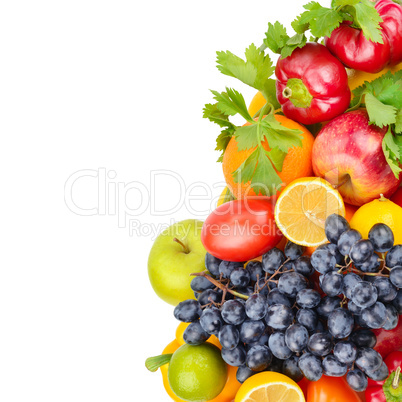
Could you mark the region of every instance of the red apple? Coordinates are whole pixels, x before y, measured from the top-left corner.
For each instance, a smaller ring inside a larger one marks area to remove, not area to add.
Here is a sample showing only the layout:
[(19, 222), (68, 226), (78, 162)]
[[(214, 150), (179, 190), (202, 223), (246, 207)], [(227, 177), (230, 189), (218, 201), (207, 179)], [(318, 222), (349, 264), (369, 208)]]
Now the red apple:
[(386, 161), (382, 147), (382, 141), (388, 127), (381, 128), (369, 124), (369, 119), (366, 110), (358, 110), (343, 114), (335, 118), (322, 128), (317, 136), (313, 146), (312, 157), (313, 168), (316, 176), (322, 177), (338, 188), (345, 202), (359, 206), (378, 198), (383, 194), (387, 199), (396, 191), (402, 178), (397, 179)]
[(401, 187), (392, 195), (393, 196), (389, 199), (393, 202), (402, 207), (402, 187)]

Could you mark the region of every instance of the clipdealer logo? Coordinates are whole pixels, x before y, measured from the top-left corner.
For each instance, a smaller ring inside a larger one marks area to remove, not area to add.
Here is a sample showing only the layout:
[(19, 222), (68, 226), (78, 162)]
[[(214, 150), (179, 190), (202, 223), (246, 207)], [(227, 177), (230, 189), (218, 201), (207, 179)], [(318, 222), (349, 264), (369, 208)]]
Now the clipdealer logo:
[[(85, 217), (92, 216), (115, 216), (119, 228), (128, 229), (130, 236), (150, 236), (155, 237), (165, 229), (175, 222), (171, 217), (167, 222), (156, 225), (149, 222), (149, 216), (159, 216), (172, 217), (183, 208), (194, 218), (204, 219), (215, 207), (219, 196), (213, 195), (221, 192), (226, 185), (225, 182), (216, 183), (212, 186), (202, 182), (195, 182), (187, 185), (182, 177), (175, 172), (168, 170), (157, 170), (149, 172), (149, 182), (145, 184), (136, 180), (128, 182), (118, 180), (116, 171), (103, 168), (95, 169), (83, 169), (71, 174), (65, 182), (64, 191), (64, 200), (67, 207), (74, 214)], [(175, 199), (166, 208), (166, 197), (163, 197), (163, 189), (167, 182), (174, 189)]]

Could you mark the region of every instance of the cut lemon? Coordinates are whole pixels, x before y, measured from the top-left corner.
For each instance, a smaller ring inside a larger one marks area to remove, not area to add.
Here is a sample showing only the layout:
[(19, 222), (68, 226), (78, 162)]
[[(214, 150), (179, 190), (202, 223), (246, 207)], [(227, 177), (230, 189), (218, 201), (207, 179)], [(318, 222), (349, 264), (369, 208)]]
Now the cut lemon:
[(298, 179), (290, 183), (282, 192), (278, 198), (275, 208), (275, 218), (277, 225), (287, 239), (297, 244), (310, 247), (317, 246), (326, 242), (325, 227), (325, 221), (328, 216), (335, 213), (345, 217), (345, 208), (343, 200), (339, 192), (332, 187), (330, 183), (321, 178), (315, 177), (307, 177)]
[(235, 398), (235, 402), (305, 402), (304, 394), (299, 386), (290, 378), (282, 374), (274, 372), (267, 371), (256, 374), (249, 378), (242, 384), (237, 393)]

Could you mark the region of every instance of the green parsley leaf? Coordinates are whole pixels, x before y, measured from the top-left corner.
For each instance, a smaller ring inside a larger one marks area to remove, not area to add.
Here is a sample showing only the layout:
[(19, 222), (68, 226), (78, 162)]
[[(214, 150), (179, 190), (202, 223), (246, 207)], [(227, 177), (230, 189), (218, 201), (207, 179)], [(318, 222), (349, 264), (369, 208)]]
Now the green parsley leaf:
[(380, 16), (378, 12), (375, 8), (375, 3), (368, 0), (362, 0), (352, 6), (355, 8), (355, 21), (361, 28), (365, 37), (370, 40), (374, 42), (383, 44), (383, 39), (382, 39), (380, 23), (382, 22), (382, 18)]
[(392, 134), (391, 128), (389, 128), (383, 139), (382, 146), (385, 157), (388, 163), (396, 178), (398, 178), (399, 174), (402, 170), (399, 165), (401, 156), (402, 148), (402, 140), (399, 144), (399, 139), (395, 138)]
[(290, 38), (289, 38), (285, 46), (282, 50), (281, 53), (282, 58), (285, 58), (291, 55), (296, 48), (300, 48), (304, 47), (307, 42), (307, 37), (303, 34), (297, 34)]
[(215, 123), (222, 127), (230, 128), (234, 130), (235, 126), (230, 122), (227, 115), (221, 112), (221, 110), (217, 108), (217, 103), (213, 104), (207, 104), (204, 106), (203, 113), (203, 118), (208, 118), (210, 121)]
[(367, 92), (365, 95), (365, 102), (371, 125), (374, 124), (381, 128), (388, 125), (394, 124), (396, 121), (396, 116), (397, 110), (394, 106), (386, 105), (380, 101), (371, 93)]
[(216, 106), (220, 111), (226, 115), (232, 116), (239, 114), (246, 120), (251, 121), (253, 120), (248, 112), (246, 104), (244, 98), (240, 93), (233, 89), (226, 88), (226, 92), (219, 93), (219, 92), (212, 90), (210, 91), (214, 94), (214, 98), (217, 102)]
[(402, 133), (402, 109), (400, 109), (397, 114), (396, 116), (395, 129), (395, 133), (399, 134)]
[(302, 34), (303, 33), (309, 29), (309, 23), (302, 23), (301, 20), (301, 15), (297, 17), (292, 21), (291, 25), (296, 33)]
[(216, 140), (216, 146), (215, 150), (219, 151), (223, 151), (217, 161), (218, 162), (222, 162), (223, 158), (224, 151), (225, 151), (229, 142), (233, 135), (233, 131), (229, 129), (225, 130), (222, 130), (220, 134), (218, 136)]
[(332, 2), (332, 7), (347, 6), (353, 6), (359, 3), (362, 0), (335, 0), (333, 1)]
[(250, 149), (256, 147), (260, 143), (258, 135), (258, 131), (260, 130), (258, 122), (254, 123), (256, 124), (246, 125), (238, 128), (235, 133), (235, 137), (238, 144), (238, 150), (240, 151)]
[(272, 51), (276, 53), (280, 54), (281, 50), (285, 45), (289, 37), (287, 34), (286, 28), (281, 24), (277, 21), (273, 24), (268, 22), (268, 29), (265, 34), (266, 36), (263, 41), (266, 46)]
[(277, 148), (275, 148), (267, 152), (266, 150), (266, 152), (269, 158), (273, 164), (276, 170), (280, 172), (282, 171), (284, 160), (287, 154), (287, 153), (282, 151)]

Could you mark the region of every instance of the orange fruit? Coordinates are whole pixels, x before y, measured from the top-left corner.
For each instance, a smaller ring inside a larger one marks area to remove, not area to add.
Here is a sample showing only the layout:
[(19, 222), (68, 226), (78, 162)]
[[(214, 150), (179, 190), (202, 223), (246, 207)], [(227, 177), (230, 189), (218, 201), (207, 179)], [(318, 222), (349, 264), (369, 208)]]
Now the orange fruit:
[(390, 71), (394, 73), (402, 69), (402, 62), (392, 67), (386, 67), (378, 73), (372, 74), (365, 72), (351, 69), (347, 69), (348, 77), (348, 84), (351, 90), (353, 90), (358, 87), (364, 84), (365, 80), (366, 81), (370, 82), (386, 73)]
[(278, 402), (305, 402), (304, 394), (299, 386), (291, 378), (279, 373), (269, 371), (265, 371), (256, 374), (248, 378), (240, 387), (236, 395), (235, 402)]
[[(284, 186), (296, 179), (302, 177), (312, 176), (313, 174), (311, 157), (314, 140), (313, 136), (305, 127), (294, 121), (284, 116), (276, 114), (275, 116), (276, 120), (289, 129), (297, 129), (302, 131), (303, 140), (302, 141), (302, 146), (298, 147), (294, 147), (290, 149), (284, 160), (282, 171), (277, 173), (282, 180)], [(255, 196), (255, 193), (249, 183), (237, 183), (234, 181), (233, 174), (240, 166), (251, 154), (255, 148), (239, 151), (235, 137), (232, 137), (224, 153), (222, 165), (225, 181), (232, 194), (238, 199), (244, 198), (246, 196)], [(268, 143), (266, 140), (262, 143), (265, 150), (270, 150)], [(270, 187), (270, 182), (265, 184)]]
[(241, 385), (237, 380), (236, 375), (238, 367), (227, 365), (228, 373), (227, 377), (227, 381), (223, 389), (219, 395), (213, 399), (208, 402), (232, 402), (234, 399), (237, 392)]
[(345, 209), (342, 197), (339, 192), (332, 187), (330, 183), (321, 178), (315, 177), (304, 177), (296, 180), (289, 184), (282, 192), (278, 198), (275, 208), (275, 220), (278, 227), (282, 232), (284, 236), (294, 243), (309, 247), (316, 246), (327, 242), (324, 228), (326, 219), (330, 214), (336, 213), (345, 216)]

